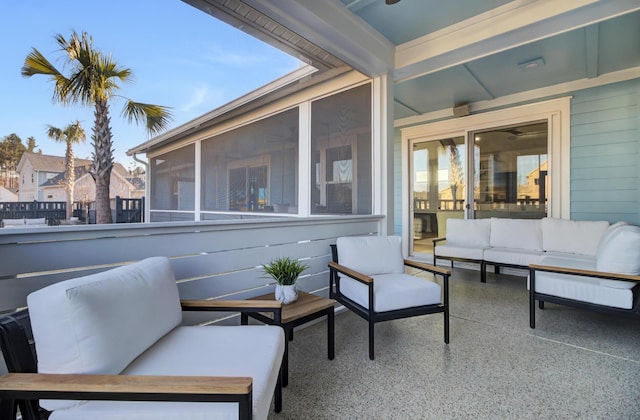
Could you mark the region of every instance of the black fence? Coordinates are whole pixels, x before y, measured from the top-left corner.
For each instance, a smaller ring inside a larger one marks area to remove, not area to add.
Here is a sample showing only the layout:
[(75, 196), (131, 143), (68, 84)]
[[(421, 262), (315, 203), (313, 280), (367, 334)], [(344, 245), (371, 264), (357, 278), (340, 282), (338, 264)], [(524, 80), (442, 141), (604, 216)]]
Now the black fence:
[[(0, 202), (0, 219), (22, 219), (45, 218), (50, 226), (58, 225), (66, 220), (66, 202), (42, 202), (35, 201), (31, 202)], [(133, 223), (144, 222), (144, 208), (145, 202), (144, 197), (138, 199), (122, 198), (118, 196), (115, 200), (115, 211), (113, 215), (113, 219), (115, 223)], [(95, 202), (86, 203), (74, 202), (73, 211), (73, 216), (78, 218), (78, 222), (84, 224), (96, 224)]]
[(141, 199), (123, 198), (116, 196), (116, 210), (115, 223), (137, 223), (144, 222), (144, 213), (145, 201), (143, 196)]
[(25, 219), (46, 218), (48, 226), (57, 225), (61, 221), (66, 219), (66, 202), (40, 202), (34, 201), (32, 202), (0, 202), (0, 219)]

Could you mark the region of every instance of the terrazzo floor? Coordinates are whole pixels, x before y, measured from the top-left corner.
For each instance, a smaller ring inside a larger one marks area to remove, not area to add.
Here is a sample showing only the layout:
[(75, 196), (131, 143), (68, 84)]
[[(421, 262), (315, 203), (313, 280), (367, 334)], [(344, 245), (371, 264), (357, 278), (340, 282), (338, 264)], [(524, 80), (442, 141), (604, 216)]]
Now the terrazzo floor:
[(529, 329), (526, 277), (487, 274), (487, 284), (479, 283), (479, 271), (455, 268), (450, 283), (450, 344), (443, 344), (443, 315), (436, 314), (376, 324), (376, 357), (373, 362), (367, 358), (367, 323), (347, 310), (339, 314), (335, 318), (336, 355), (333, 361), (327, 359), (325, 320), (297, 331), (289, 348), (289, 385), (283, 390), (283, 409), (281, 413), (271, 412), (269, 419), (596, 419), (640, 419), (640, 320), (610, 316), (547, 303), (544, 310), (537, 310), (536, 330)]

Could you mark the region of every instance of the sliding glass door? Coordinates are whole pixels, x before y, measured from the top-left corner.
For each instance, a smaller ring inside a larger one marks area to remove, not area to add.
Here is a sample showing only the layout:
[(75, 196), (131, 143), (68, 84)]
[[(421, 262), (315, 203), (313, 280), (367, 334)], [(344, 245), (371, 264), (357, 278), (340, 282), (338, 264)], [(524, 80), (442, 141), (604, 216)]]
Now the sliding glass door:
[(466, 156), (464, 136), (425, 141), (412, 142), (411, 177), (412, 202), (411, 207), (413, 226), (413, 248), (415, 253), (432, 253), (432, 239), (445, 235), (446, 219), (450, 217), (463, 218), (466, 192), (465, 169)]
[(548, 156), (547, 121), (537, 123), (472, 132), (470, 136), (473, 140), (474, 152), (474, 210), (473, 217), (478, 218), (498, 217), (515, 218), (541, 218), (547, 215), (548, 169)]
[(446, 221), (450, 218), (484, 218), (495, 217), (518, 218), (541, 218), (546, 216), (548, 203), (548, 124), (546, 120), (509, 126), (477, 130), (463, 130), (467, 134), (433, 139), (418, 139), (410, 142), (410, 219), (413, 223), (410, 254), (432, 254), (432, 238), (446, 237)]

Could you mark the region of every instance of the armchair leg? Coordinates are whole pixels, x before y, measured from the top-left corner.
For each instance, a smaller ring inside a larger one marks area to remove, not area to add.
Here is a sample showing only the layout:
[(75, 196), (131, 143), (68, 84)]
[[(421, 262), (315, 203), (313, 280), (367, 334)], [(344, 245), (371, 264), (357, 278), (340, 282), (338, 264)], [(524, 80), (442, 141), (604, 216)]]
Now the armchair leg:
[(5, 419), (16, 419), (17, 412), (16, 411), (16, 404), (15, 400), (3, 399), (0, 402), (0, 418)]
[(283, 373), (283, 369), (281, 365), (281, 367), (278, 376), (275, 392), (274, 410), (276, 413), (280, 413), (282, 409), (282, 393)]
[(535, 296), (536, 284), (535, 271), (530, 269), (529, 284), (529, 298), (530, 320), (530, 328), (535, 330)]
[(369, 320), (369, 356), (370, 360), (374, 360), (374, 322), (371, 320)]
[(444, 313), (444, 341), (447, 345), (449, 342), (449, 313), (448, 308), (447, 308)]

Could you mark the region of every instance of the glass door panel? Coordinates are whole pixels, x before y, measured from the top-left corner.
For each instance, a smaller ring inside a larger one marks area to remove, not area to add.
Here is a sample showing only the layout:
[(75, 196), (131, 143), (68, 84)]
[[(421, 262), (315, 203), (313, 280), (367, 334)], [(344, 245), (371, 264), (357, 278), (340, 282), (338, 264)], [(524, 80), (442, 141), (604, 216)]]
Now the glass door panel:
[(541, 218), (547, 216), (548, 172), (548, 123), (543, 122), (472, 132), (474, 148), (474, 218), (500, 217), (511, 218)]
[(466, 194), (465, 181), (465, 167), (466, 157), (464, 136), (445, 138), (446, 139), (413, 142), (411, 146), (411, 178), (410, 195), (412, 200), (410, 220), (413, 220), (412, 246), (411, 255), (433, 253), (432, 238), (445, 236), (446, 220), (451, 217), (464, 218), (465, 198)]

